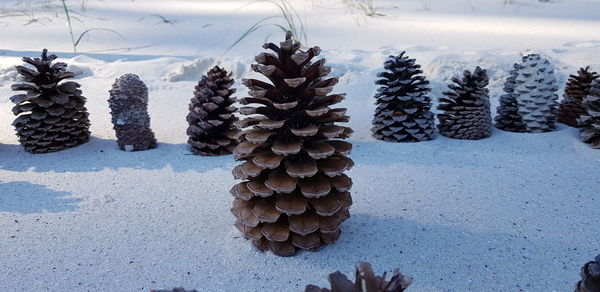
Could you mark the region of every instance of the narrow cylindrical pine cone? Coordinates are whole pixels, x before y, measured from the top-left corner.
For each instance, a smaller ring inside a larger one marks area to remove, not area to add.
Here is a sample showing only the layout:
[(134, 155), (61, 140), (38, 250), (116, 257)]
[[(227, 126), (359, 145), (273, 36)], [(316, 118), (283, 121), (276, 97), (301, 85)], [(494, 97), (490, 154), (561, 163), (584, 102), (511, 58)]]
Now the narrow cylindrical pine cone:
[(245, 161), (233, 170), (234, 177), (243, 181), (232, 188), (231, 193), (235, 198), (231, 211), (237, 219), (235, 226), (261, 250), (270, 250), (279, 256), (292, 256), (298, 248), (313, 251), (320, 249), (322, 245), (336, 241), (340, 235), (340, 226), (349, 216), (351, 179), (343, 173), (355, 164), (347, 157), (353, 145), (338, 139), (347, 139), (352, 132), (350, 128), (335, 124), (349, 121), (345, 108), (331, 107), (344, 99), (345, 94), (329, 94), (338, 80), (326, 77), (330, 71), (324, 60), (310, 61), (321, 52), (317, 46), (304, 51), (299, 50), (300, 46), (288, 33), (285, 41), (278, 46), (272, 43), (263, 45), (276, 53), (261, 53), (256, 58), (257, 64), (252, 65), (253, 70), (264, 75), (271, 82), (265, 82), (254, 79), (246, 79), (242, 82), (250, 89), (248, 97), (241, 99), (240, 104), (260, 104), (239, 109), (242, 114), (251, 116), (239, 121), (240, 128), (248, 128), (239, 135), (240, 143), (234, 151), (235, 159)]
[(591, 148), (600, 149), (600, 79), (598, 79), (593, 82), (589, 95), (586, 96), (582, 103), (582, 106), (584, 110), (584, 114), (577, 120), (580, 127), (582, 138), (584, 142), (590, 144)]
[(474, 72), (464, 71), (462, 79), (455, 77), (452, 80), (454, 84), (449, 84), (450, 91), (443, 92), (446, 98), (440, 98), (438, 109), (443, 112), (437, 115), (440, 123), (438, 127), (441, 134), (451, 138), (474, 140), (482, 139), (491, 136), (492, 123), (488, 91), (486, 87), (489, 83), (489, 79), (485, 70), (477, 66)]
[(591, 261), (587, 263), (582, 267), (581, 272), (582, 280), (577, 283), (576, 287), (575, 292), (600, 292), (600, 255), (595, 257), (595, 261)]
[(125, 151), (138, 151), (151, 149), (156, 147), (156, 139), (150, 127), (150, 118), (147, 111), (148, 99), (148, 90), (146, 86), (137, 75), (131, 74), (125, 74), (117, 79), (110, 91), (109, 106), (111, 110), (112, 121), (116, 135), (119, 148)]
[(504, 90), (507, 94), (500, 97), (500, 105), (496, 119), (496, 126), (501, 129), (516, 132), (528, 132), (532, 133), (552, 131), (556, 125), (556, 120), (557, 102), (558, 96), (556, 92), (558, 88), (554, 74), (554, 70), (549, 61), (536, 54), (532, 54), (523, 57), (523, 62), (515, 65), (510, 77), (506, 81)]
[(330, 283), (331, 289), (322, 288), (312, 285), (306, 287), (305, 292), (401, 292), (406, 290), (412, 283), (412, 278), (407, 277), (400, 273), (398, 269), (395, 270), (390, 280), (386, 280), (386, 273), (381, 276), (376, 276), (373, 271), (371, 265), (367, 263), (362, 262), (357, 264), (356, 269), (356, 279), (354, 283), (351, 281), (344, 275), (338, 271), (329, 275), (328, 279)]
[(580, 68), (576, 75), (570, 75), (565, 89), (563, 102), (559, 105), (558, 114), (559, 122), (574, 127), (579, 127), (576, 120), (584, 113), (584, 109), (582, 108), (581, 103), (583, 100), (590, 92), (592, 82), (600, 77), (596, 72), (590, 72), (590, 68), (589, 66), (585, 68)]
[(431, 111), (431, 99), (428, 95), (430, 91), (429, 82), (422, 74), (421, 66), (415, 63), (415, 59), (411, 59), (403, 52), (397, 56), (389, 56), (383, 66), (387, 70), (376, 75), (381, 78), (375, 82), (381, 86), (375, 96), (377, 105), (374, 118), (372, 131), (375, 138), (386, 141), (395, 142), (414, 142), (432, 140), (435, 134), (435, 126), (434, 115)]
[(236, 89), (231, 88), (234, 82), (232, 74), (217, 66), (207, 71), (207, 75), (203, 76), (196, 87), (193, 97), (189, 106), (190, 112), (187, 116), (187, 120), (189, 124), (187, 131), (189, 137), (188, 142), (193, 153), (206, 156), (210, 156), (230, 154), (237, 145), (236, 135), (239, 133), (239, 129), (233, 125), (238, 119), (234, 114), (237, 109), (232, 104), (237, 100), (232, 96)]
[(34, 67), (17, 66), (17, 70), (21, 75), (25, 83), (13, 84), (12, 91), (26, 91), (26, 93), (18, 94), (11, 97), (11, 101), (17, 105), (13, 107), (13, 112), (17, 117), (13, 123), (16, 129), (19, 140), (27, 152), (36, 153), (44, 153), (58, 151), (76, 146), (88, 141), (90, 135), (88, 114), (79, 84), (71, 81), (63, 82), (62, 81), (75, 75), (71, 72), (66, 71), (67, 64), (60, 62), (51, 64), (57, 57), (53, 55), (48, 55), (44, 48), (41, 58), (23, 58), (24, 62)]

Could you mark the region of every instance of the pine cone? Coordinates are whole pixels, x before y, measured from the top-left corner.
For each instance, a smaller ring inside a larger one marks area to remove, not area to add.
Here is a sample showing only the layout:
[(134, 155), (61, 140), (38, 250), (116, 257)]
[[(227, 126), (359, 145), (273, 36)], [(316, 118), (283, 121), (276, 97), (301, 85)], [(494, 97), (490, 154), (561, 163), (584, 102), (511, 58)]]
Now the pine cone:
[(66, 71), (67, 64), (60, 62), (51, 64), (57, 57), (53, 55), (48, 56), (45, 48), (40, 58), (23, 58), (22, 60), (36, 68), (32, 69), (22, 66), (17, 66), (17, 70), (22, 76), (25, 83), (13, 84), (12, 91), (26, 91), (26, 94), (18, 94), (11, 97), (11, 101), (17, 105), (13, 107), (13, 112), (17, 117), (13, 123), (16, 129), (18, 138), (25, 151), (33, 153), (45, 153), (57, 151), (77, 146), (88, 141), (90, 135), (88, 114), (85, 106), (85, 98), (81, 95), (80, 84), (71, 81), (65, 82), (60, 82), (75, 75), (71, 72)]
[(583, 100), (590, 92), (592, 82), (600, 77), (596, 72), (589, 72), (590, 67), (589, 66), (585, 68), (580, 68), (577, 75), (570, 75), (565, 91), (564, 98), (558, 109), (559, 122), (574, 127), (578, 127), (577, 120), (585, 112), (580, 104)]
[(384, 63), (384, 67), (387, 71), (381, 72), (377, 76), (383, 78), (375, 82), (381, 86), (375, 96), (377, 105), (374, 118), (372, 131), (375, 138), (386, 141), (395, 142), (414, 142), (432, 140), (435, 134), (434, 115), (431, 111), (431, 98), (427, 95), (430, 91), (426, 78), (422, 74), (421, 66), (415, 63), (415, 59), (411, 59), (403, 52), (397, 56), (390, 56)]
[(196, 88), (196, 90), (189, 106), (190, 112), (187, 116), (187, 120), (189, 124), (187, 131), (189, 137), (188, 144), (190, 144), (192, 152), (199, 155), (210, 156), (230, 154), (238, 143), (234, 137), (239, 133), (239, 129), (233, 126), (233, 123), (239, 119), (233, 115), (237, 108), (232, 105), (236, 100), (232, 95), (236, 90), (230, 86), (235, 82), (231, 77), (233, 73), (229, 73), (225, 70), (216, 66), (208, 71), (207, 75), (202, 77)]
[(362, 262), (357, 264), (356, 269), (356, 279), (355, 284), (344, 275), (338, 271), (329, 275), (328, 279), (330, 283), (331, 289), (317, 287), (317, 286), (310, 285), (306, 287), (305, 292), (401, 292), (406, 290), (412, 283), (412, 279), (401, 274), (397, 268), (389, 281), (386, 281), (386, 273), (381, 276), (375, 276), (370, 264)]
[(523, 63), (514, 65), (514, 70), (505, 83), (505, 89), (506, 95), (501, 96), (500, 105), (496, 119), (496, 126), (501, 129), (516, 132), (528, 132), (532, 133), (552, 131), (555, 127), (556, 121), (556, 111), (558, 95), (556, 93), (557, 89), (556, 80), (553, 69), (549, 61), (536, 54), (532, 54), (523, 57)]
[(151, 149), (156, 147), (156, 140), (154, 134), (150, 128), (150, 118), (147, 111), (148, 99), (148, 90), (146, 86), (137, 75), (131, 74), (125, 74), (116, 80), (110, 92), (109, 105), (111, 110), (112, 122), (116, 132), (117, 142), (121, 150), (128, 151), (138, 151)]
[(452, 90), (443, 93), (448, 98), (440, 98), (440, 103), (437, 108), (444, 113), (438, 114), (439, 123), (439, 130), (441, 134), (451, 138), (461, 139), (476, 140), (490, 137), (492, 124), (488, 90), (486, 87), (489, 83), (489, 79), (485, 70), (477, 66), (473, 74), (469, 71), (464, 71), (462, 79), (456, 77), (451, 80), (455, 83), (448, 86)]
[(517, 72), (516, 68), (519, 64), (514, 64), (515, 69), (511, 70), (510, 74), (505, 83), (503, 89), (506, 94), (502, 95), (499, 100), (500, 104), (497, 110), (498, 115), (495, 117), (496, 127), (505, 131), (518, 132), (525, 132), (525, 124), (518, 112), (518, 108), (515, 91), (516, 85)]
[(582, 138), (585, 143), (589, 143), (592, 148), (599, 149), (600, 147), (600, 79), (594, 81), (589, 95), (583, 100), (582, 105), (585, 112), (578, 120), (578, 124), (580, 125)]
[(600, 255), (595, 257), (595, 261), (591, 261), (585, 264), (582, 268), (581, 272), (582, 280), (578, 282), (576, 287), (575, 292), (600, 292)]
[(241, 128), (252, 127), (239, 134), (240, 143), (234, 151), (235, 159), (246, 161), (233, 170), (234, 177), (243, 181), (232, 188), (231, 193), (235, 198), (231, 211), (237, 219), (235, 226), (261, 250), (270, 250), (279, 256), (292, 256), (297, 248), (314, 251), (319, 249), (322, 245), (336, 241), (340, 235), (340, 224), (349, 217), (349, 208), (352, 202), (349, 190), (353, 181), (342, 172), (353, 167), (353, 161), (347, 157), (352, 148), (352, 144), (336, 139), (346, 139), (352, 132), (351, 128), (335, 125), (335, 123), (348, 121), (346, 109), (329, 107), (344, 100), (344, 94), (329, 94), (338, 80), (334, 78), (325, 79), (330, 70), (323, 59), (311, 62), (321, 51), (317, 46), (305, 51), (299, 50), (300, 44), (292, 39), (289, 32), (279, 47), (272, 43), (265, 44), (264, 48), (272, 50), (277, 54), (261, 53), (256, 58), (257, 64), (252, 64), (252, 69), (268, 78), (270, 83), (252, 79), (243, 80), (251, 96), (240, 100), (241, 104), (260, 104), (260, 107), (241, 107), (240, 113), (252, 116), (238, 122)]

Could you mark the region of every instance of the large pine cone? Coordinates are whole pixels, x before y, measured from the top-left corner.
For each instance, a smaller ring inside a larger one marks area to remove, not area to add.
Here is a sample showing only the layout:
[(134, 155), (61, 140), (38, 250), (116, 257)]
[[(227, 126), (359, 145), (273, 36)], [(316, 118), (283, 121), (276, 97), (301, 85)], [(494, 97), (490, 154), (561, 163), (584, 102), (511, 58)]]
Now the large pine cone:
[(431, 111), (431, 99), (428, 95), (430, 91), (429, 83), (422, 74), (421, 66), (415, 63), (415, 59), (411, 59), (403, 52), (397, 56), (390, 56), (384, 63), (384, 68), (387, 70), (376, 75), (381, 78), (375, 82), (381, 86), (375, 96), (377, 105), (374, 118), (372, 131), (375, 138), (386, 141), (395, 142), (414, 142), (432, 140), (435, 134), (434, 115)]
[(549, 61), (536, 54), (532, 54), (523, 57), (523, 62), (519, 64), (514, 64), (514, 70), (505, 83), (505, 89), (506, 95), (501, 96), (500, 105), (496, 119), (496, 126), (501, 129), (509, 131), (534, 133), (551, 131), (555, 129), (556, 121), (556, 113), (558, 96), (556, 92), (558, 88), (554, 74), (554, 70)]
[(240, 131), (232, 124), (239, 119), (233, 114), (238, 109), (232, 105), (237, 100), (232, 96), (236, 89), (231, 88), (234, 82), (232, 74), (217, 66), (207, 71), (207, 75), (202, 77), (197, 86), (193, 97), (189, 106), (190, 112), (187, 116), (187, 120), (189, 124), (187, 131), (189, 138), (188, 143), (191, 147), (193, 153), (201, 155), (210, 156), (230, 154), (237, 145), (237, 141), (235, 137)]
[(589, 66), (585, 68), (580, 68), (576, 75), (570, 75), (565, 89), (564, 98), (558, 109), (559, 122), (574, 127), (579, 127), (576, 120), (585, 112), (581, 105), (583, 100), (590, 92), (592, 82), (600, 77), (596, 72), (589, 72), (590, 67)]
[(439, 126), (439, 130), (441, 134), (452, 138), (474, 140), (482, 139), (490, 136), (492, 124), (488, 91), (486, 87), (489, 83), (489, 79), (485, 70), (477, 66), (474, 72), (464, 71), (462, 79), (455, 77), (451, 80), (455, 83), (449, 85), (450, 91), (443, 92), (448, 98), (440, 98), (440, 102), (437, 108), (443, 112), (437, 115), (440, 122)]
[(148, 90), (146, 86), (137, 75), (131, 74), (125, 74), (116, 80), (110, 92), (109, 105), (111, 111), (112, 121), (116, 134), (118, 146), (121, 150), (128, 151), (139, 151), (151, 149), (156, 147), (156, 139), (150, 127), (150, 118), (147, 111), (148, 101)]
[(88, 114), (85, 106), (85, 98), (81, 95), (80, 84), (71, 81), (63, 82), (62, 81), (75, 75), (71, 72), (66, 71), (67, 64), (60, 62), (51, 64), (57, 57), (53, 55), (46, 55), (48, 50), (44, 49), (41, 58), (23, 58), (24, 62), (29, 64), (36, 68), (30, 68), (22, 66), (17, 66), (17, 70), (22, 76), (25, 83), (13, 84), (12, 91), (26, 91), (26, 93), (12, 96), (10, 100), (16, 104), (13, 108), (13, 112), (17, 117), (13, 123), (16, 129), (19, 140), (27, 152), (36, 153), (44, 153), (58, 151), (76, 146), (88, 141), (90, 135)]
[(305, 292), (401, 292), (406, 290), (412, 283), (412, 279), (401, 274), (398, 269), (395, 270), (392, 277), (388, 282), (386, 279), (386, 274), (380, 277), (375, 275), (370, 264), (362, 262), (357, 264), (356, 269), (356, 279), (355, 284), (344, 275), (338, 271), (329, 275), (328, 279), (330, 283), (331, 289), (317, 287), (317, 286), (310, 285), (306, 287)]
[(585, 112), (578, 120), (578, 124), (580, 125), (582, 138), (585, 143), (589, 143), (592, 148), (600, 149), (600, 79), (593, 82), (593, 84), (589, 95), (583, 100), (582, 105)]
[(237, 219), (235, 226), (261, 250), (270, 250), (279, 256), (292, 256), (297, 248), (314, 251), (319, 249), (322, 245), (336, 241), (340, 235), (340, 224), (349, 217), (348, 209), (352, 202), (349, 190), (353, 182), (343, 172), (353, 166), (352, 160), (346, 157), (351, 152), (352, 144), (337, 139), (347, 138), (352, 132), (351, 128), (335, 125), (335, 123), (348, 121), (346, 109), (329, 107), (344, 100), (344, 94), (329, 94), (338, 80), (334, 78), (325, 79), (331, 68), (324, 65), (325, 59), (310, 62), (321, 50), (317, 47), (310, 48), (306, 52), (299, 50), (300, 44), (292, 39), (289, 32), (279, 47), (272, 43), (265, 44), (264, 48), (272, 50), (277, 54), (261, 53), (256, 58), (257, 64), (252, 65), (253, 70), (264, 75), (271, 83), (252, 79), (243, 80), (251, 96), (240, 100), (241, 104), (259, 104), (259, 107), (241, 107), (240, 113), (252, 116), (238, 122), (241, 128), (252, 127), (240, 133), (240, 143), (234, 151), (235, 159), (246, 161), (233, 170), (234, 177), (243, 181), (232, 188), (231, 193), (235, 198), (231, 211)]
[(575, 292), (600, 292), (600, 255), (595, 257), (595, 261), (591, 261), (585, 264), (582, 268), (581, 272), (582, 280), (578, 282), (576, 287)]

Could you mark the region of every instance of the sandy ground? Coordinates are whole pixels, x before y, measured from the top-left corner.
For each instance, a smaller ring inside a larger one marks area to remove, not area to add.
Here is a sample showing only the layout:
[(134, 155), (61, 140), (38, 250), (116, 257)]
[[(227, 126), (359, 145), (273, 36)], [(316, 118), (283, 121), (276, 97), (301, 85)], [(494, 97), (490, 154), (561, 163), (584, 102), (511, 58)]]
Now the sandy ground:
[[(492, 102), (494, 109), (505, 77), (522, 52), (540, 52), (554, 63), (561, 83), (580, 66), (589, 65), (600, 71), (598, 19), (593, 11), (600, 3), (582, 0), (543, 4), (527, 1), (504, 7), (500, 1), (456, 1), (454, 5), (432, 0), (432, 10), (422, 11), (421, 1), (382, 1), (384, 16), (359, 23), (336, 3), (296, 2), (309, 30), (309, 44), (321, 46), (334, 74), (342, 79), (334, 91), (349, 93), (344, 105), (350, 110), (355, 166), (348, 174), (354, 179), (352, 216), (344, 225), (341, 240), (316, 253), (302, 252), (290, 259), (256, 251), (232, 225), (230, 187), (235, 183), (229, 171), (236, 165), (232, 157), (199, 157), (190, 154), (186, 144), (186, 110), (197, 78), (216, 62), (235, 72), (236, 79), (248, 75), (249, 65), (269, 30), (250, 37), (223, 57), (224, 50), (255, 21), (274, 12), (264, 5), (233, 11), (247, 2), (224, 1), (218, 5), (205, 1), (90, 1), (84, 20), (86, 25), (112, 28), (127, 36), (127, 41), (100, 33), (81, 43), (81, 54), (72, 54), (63, 23), (49, 12), (50, 23), (25, 25), (27, 17), (0, 17), (0, 38), (6, 40), (0, 52), (0, 275), (0, 291), (143, 291), (180, 286), (208, 291), (302, 291), (306, 284), (326, 285), (326, 275), (338, 269), (351, 276), (355, 262), (370, 261), (379, 273), (397, 268), (416, 279), (410, 291), (571, 291), (579, 276), (579, 268), (600, 252), (600, 218), (600, 153), (579, 141), (578, 130), (562, 125), (555, 132), (540, 134), (519, 134), (494, 130), (492, 138), (476, 141), (461, 141), (440, 137), (430, 142), (399, 144), (379, 142), (370, 137), (375, 75), (386, 56), (405, 49), (422, 63), (437, 99), (449, 78), (479, 64), (490, 71)], [(78, 72), (91, 116), (93, 139), (80, 147), (44, 155), (29, 155), (19, 146), (11, 126), (10, 88), (20, 56), (34, 56), (46, 45)], [(115, 78), (124, 73), (136, 73), (149, 85), (152, 125), (160, 144), (152, 151), (126, 153), (117, 149), (107, 106), (108, 91)], [(147, 16), (159, 12), (177, 23), (159, 24)], [(147, 45), (153, 46), (129, 51), (89, 51)], [(246, 93), (238, 81), (239, 97)]]

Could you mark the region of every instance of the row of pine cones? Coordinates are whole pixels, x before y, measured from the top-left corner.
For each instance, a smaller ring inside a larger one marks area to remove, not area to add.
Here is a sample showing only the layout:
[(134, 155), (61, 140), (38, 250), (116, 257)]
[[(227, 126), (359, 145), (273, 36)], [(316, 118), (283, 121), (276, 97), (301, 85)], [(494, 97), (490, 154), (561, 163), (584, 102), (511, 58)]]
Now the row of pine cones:
[[(582, 139), (594, 148), (600, 148), (600, 76), (586, 67), (569, 77), (562, 103), (558, 105), (557, 86), (553, 68), (548, 61), (536, 54), (524, 56), (522, 63), (515, 64), (506, 81), (495, 121), (496, 128), (514, 132), (544, 132), (554, 130), (557, 121), (573, 127), (581, 127)], [(26, 91), (11, 98), (16, 105), (12, 110), (18, 117), (14, 123), (20, 142), (28, 153), (43, 153), (56, 151), (80, 145), (89, 139), (89, 121), (84, 99), (77, 83), (63, 80), (72, 77), (73, 73), (66, 71), (66, 63), (52, 63), (57, 57), (44, 51), (41, 58), (22, 58), (34, 68), (22, 66), (16, 67), (25, 82), (13, 85), (13, 90)], [(385, 71), (378, 74), (375, 112), (372, 131), (377, 139), (396, 142), (413, 142), (433, 139), (436, 128), (431, 108), (430, 87), (419, 65), (403, 53), (389, 57), (384, 64)], [(231, 154), (237, 145), (239, 127), (250, 126), (237, 121), (232, 74), (215, 65), (198, 83), (189, 107), (188, 122), (188, 142), (193, 153), (207, 156)], [(444, 97), (439, 99), (438, 130), (445, 137), (474, 140), (490, 137), (492, 125), (488, 86), (489, 82), (486, 70), (478, 67), (472, 72), (465, 70), (462, 77), (454, 77)], [(115, 81), (109, 100), (113, 122), (120, 148), (127, 151), (147, 150), (156, 147), (156, 141), (150, 127), (150, 119), (147, 113), (148, 92), (146, 86), (136, 75), (126, 74)], [(259, 94), (266, 89), (245, 80), (251, 94)], [(256, 58), (266, 58), (264, 53)]]
[[(328, 279), (330, 283), (330, 288), (322, 288), (317, 286), (311, 285), (306, 286), (305, 292), (401, 292), (406, 290), (413, 282), (412, 278), (405, 276), (396, 269), (389, 280), (386, 279), (386, 272), (381, 276), (376, 276), (370, 264), (365, 262), (361, 262), (356, 265), (355, 281), (353, 282), (344, 275), (338, 271), (328, 275)], [(576, 285), (574, 292), (600, 292), (600, 254), (594, 260), (587, 263), (581, 268), (581, 279)], [(151, 290), (151, 292), (198, 292), (195, 290), (186, 290), (182, 288), (176, 288), (172, 290)]]
[[(588, 67), (571, 76), (567, 85), (563, 102), (558, 106), (557, 85), (554, 70), (549, 61), (536, 54), (532, 54), (523, 57), (522, 63), (515, 64), (506, 81), (494, 125), (499, 129), (515, 132), (546, 132), (555, 129), (557, 120), (570, 126), (581, 128), (583, 140), (594, 148), (600, 148), (600, 122), (599, 118), (600, 82), (598, 74), (590, 71)], [(380, 79), (375, 82), (381, 86), (375, 96), (377, 105), (372, 130), (373, 136), (380, 140), (396, 142), (414, 142), (430, 140), (435, 136), (434, 114), (430, 111), (431, 103), (429, 83), (422, 74), (421, 66), (403, 53), (397, 56), (390, 56), (384, 63), (385, 71), (377, 75)], [(478, 140), (490, 136), (493, 124), (491, 116), (488, 85), (489, 81), (486, 70), (477, 67), (473, 72), (464, 71), (463, 76), (453, 78), (448, 90), (442, 93), (446, 96), (439, 99), (438, 110), (438, 131), (445, 136), (458, 139)]]

